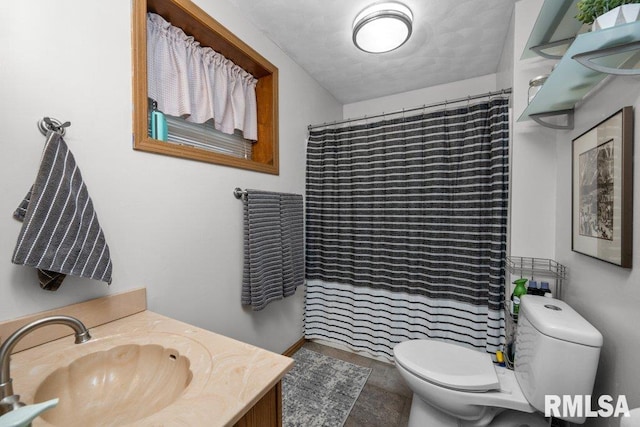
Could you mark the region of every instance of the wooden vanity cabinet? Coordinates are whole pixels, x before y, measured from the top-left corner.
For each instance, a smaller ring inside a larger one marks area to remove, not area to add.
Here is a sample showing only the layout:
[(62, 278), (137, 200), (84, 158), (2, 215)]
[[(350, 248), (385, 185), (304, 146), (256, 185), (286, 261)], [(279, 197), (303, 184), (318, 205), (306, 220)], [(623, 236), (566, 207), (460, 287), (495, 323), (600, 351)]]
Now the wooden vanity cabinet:
[(234, 424), (234, 427), (282, 427), (282, 391), (281, 380), (276, 385), (265, 394), (238, 422)]

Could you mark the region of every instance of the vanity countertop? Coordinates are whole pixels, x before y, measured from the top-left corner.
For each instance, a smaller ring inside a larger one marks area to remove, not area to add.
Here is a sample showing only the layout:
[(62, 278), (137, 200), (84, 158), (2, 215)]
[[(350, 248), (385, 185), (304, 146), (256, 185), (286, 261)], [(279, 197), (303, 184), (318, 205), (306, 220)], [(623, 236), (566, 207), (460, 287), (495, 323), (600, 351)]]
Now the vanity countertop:
[[(15, 393), (21, 395), (21, 400), (28, 404), (33, 403), (37, 386), (57, 368), (64, 367), (79, 357), (125, 344), (156, 344), (175, 350), (189, 359), (193, 378), (181, 396), (167, 407), (151, 415), (130, 424), (139, 426), (230, 426), (236, 422), (272, 388), (276, 385), (293, 365), (292, 359), (161, 315), (147, 310), (89, 329), (93, 339), (86, 343), (75, 346), (71, 335), (16, 353), (12, 355), (11, 372)], [(50, 425), (40, 417), (33, 421), (33, 427)]]

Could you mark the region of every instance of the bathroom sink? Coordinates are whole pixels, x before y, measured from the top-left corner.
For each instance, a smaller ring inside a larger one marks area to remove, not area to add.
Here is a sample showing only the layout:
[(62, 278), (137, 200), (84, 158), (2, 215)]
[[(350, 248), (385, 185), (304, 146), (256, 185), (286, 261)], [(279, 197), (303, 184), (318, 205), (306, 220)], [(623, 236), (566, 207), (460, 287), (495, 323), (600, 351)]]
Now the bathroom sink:
[(40, 416), (47, 422), (57, 426), (85, 426), (89, 425), (116, 426), (131, 423), (158, 412), (178, 399), (192, 381), (193, 375), (190, 369), (190, 360), (173, 349), (154, 344), (127, 344), (117, 346), (107, 350), (89, 353), (74, 360), (67, 366), (61, 367), (52, 372), (40, 383), (35, 392), (34, 401), (40, 402), (55, 398), (60, 398), (58, 406)]
[[(58, 406), (33, 419), (32, 427), (81, 426), (156, 427), (161, 426), (232, 426), (246, 416), (254, 416), (253, 407), (264, 399), (277, 398), (277, 382), (293, 365), (293, 360), (256, 347), (146, 310), (90, 328), (92, 339), (76, 346), (70, 335), (11, 354), (11, 375), (15, 392), (28, 405), (45, 401), (55, 397), (59, 398)], [(109, 300), (104, 309), (111, 310), (114, 304)]]

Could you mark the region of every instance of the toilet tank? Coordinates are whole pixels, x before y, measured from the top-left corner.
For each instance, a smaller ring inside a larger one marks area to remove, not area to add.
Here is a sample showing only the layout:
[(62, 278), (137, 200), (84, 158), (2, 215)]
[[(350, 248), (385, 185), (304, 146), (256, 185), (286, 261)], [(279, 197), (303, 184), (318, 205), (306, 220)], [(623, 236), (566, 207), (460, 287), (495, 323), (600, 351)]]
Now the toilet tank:
[[(530, 404), (538, 410), (544, 412), (545, 408), (545, 395), (569, 396), (584, 395), (591, 395), (593, 388), (603, 338), (599, 331), (563, 301), (539, 296), (527, 295), (522, 297), (516, 335), (515, 364), (514, 370), (517, 381)], [(585, 422), (585, 417), (559, 417), (571, 422), (580, 423)]]

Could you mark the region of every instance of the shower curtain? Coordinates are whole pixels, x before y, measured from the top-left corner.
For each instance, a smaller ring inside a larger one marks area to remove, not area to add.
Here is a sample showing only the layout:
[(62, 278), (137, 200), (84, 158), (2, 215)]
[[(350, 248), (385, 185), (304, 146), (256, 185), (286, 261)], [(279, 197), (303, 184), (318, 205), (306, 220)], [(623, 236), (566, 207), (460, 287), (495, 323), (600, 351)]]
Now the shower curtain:
[(392, 360), (394, 345), (408, 339), (430, 338), (444, 340), (493, 353), (504, 344), (504, 293), (508, 190), (508, 99), (490, 99), (479, 103), (457, 108), (347, 127), (327, 127), (311, 131), (307, 149), (306, 190), (306, 261), (305, 338), (332, 342)]

